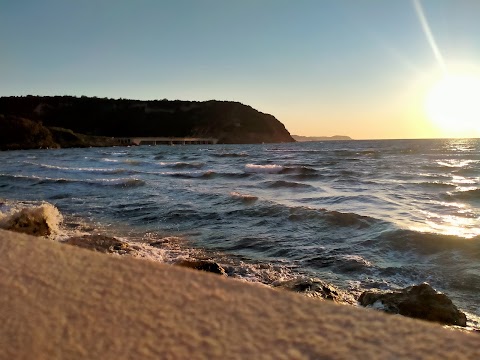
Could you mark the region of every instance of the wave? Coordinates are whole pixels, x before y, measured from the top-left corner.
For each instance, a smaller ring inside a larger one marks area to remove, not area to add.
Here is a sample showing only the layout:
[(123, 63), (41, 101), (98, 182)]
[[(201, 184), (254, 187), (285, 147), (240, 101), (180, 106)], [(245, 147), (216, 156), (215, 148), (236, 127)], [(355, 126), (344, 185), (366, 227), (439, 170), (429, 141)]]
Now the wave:
[(215, 177), (217, 173), (213, 171), (204, 171), (206, 172), (198, 171), (193, 171), (195, 172), (175, 173), (165, 173), (165, 175), (168, 175), (172, 177), (188, 179), (196, 178), (201, 179), (207, 179)]
[(241, 153), (217, 153), (209, 154), (214, 157), (225, 158), (235, 158), (246, 157), (250, 156), (248, 154), (244, 152), (239, 152)]
[(310, 185), (296, 182), (287, 181), (281, 180), (277, 180), (279, 181), (269, 181), (262, 183), (264, 184), (268, 187), (273, 189), (280, 188), (284, 188), (297, 189), (301, 188), (306, 189), (313, 189), (314, 187)]
[(82, 182), (82, 180), (78, 180), (63, 178), (58, 178), (42, 177), (34, 175), (30, 175), (10, 174), (0, 174), (0, 178), (13, 179), (16, 181), (20, 180), (33, 182), (36, 184), (59, 183), (65, 183)]
[[(326, 195), (316, 199), (306, 199), (306, 203), (316, 202), (322, 204), (326, 204), (330, 205), (337, 204), (349, 203), (360, 204), (364, 206), (368, 204), (375, 204), (384, 203), (387, 201), (374, 195), (369, 195), (367, 194), (363, 195), (357, 194), (359, 195), (336, 195), (330, 196)], [(358, 191), (359, 193), (363, 190), (359, 189)], [(359, 205), (354, 205), (357, 207)]]
[(236, 192), (231, 192), (230, 195), (232, 198), (237, 199), (243, 201), (241, 202), (250, 203), (254, 202), (259, 199), (258, 198), (257, 196), (247, 194), (243, 194)]
[(361, 215), (354, 213), (347, 213), (324, 209), (314, 209), (303, 207), (290, 208), (289, 220), (294, 221), (302, 221), (316, 219), (321, 220), (331, 225), (338, 227), (344, 227), (367, 228), (380, 221), (371, 217)]
[(480, 260), (480, 235), (469, 239), (453, 235), (446, 235), (430, 233), (404, 229), (399, 229), (383, 232), (376, 237), (381, 245), (393, 250), (409, 252), (413, 251), (420, 254), (429, 255), (436, 254), (445, 251), (462, 251), (470, 256)]
[(135, 187), (142, 186), (146, 184), (144, 180), (133, 178), (126, 178), (122, 179), (103, 179), (90, 182), (88, 183), (91, 183), (95, 185), (99, 184), (103, 186), (110, 186), (126, 188), (130, 188)]
[(46, 202), (44, 202), (39, 205), (30, 204), (30, 205), (18, 203), (2, 209), (5, 211), (0, 211), (0, 228), (8, 230), (15, 231), (37, 236), (52, 236), (60, 232), (60, 225), (63, 221), (63, 217), (55, 206)]
[(268, 173), (272, 174), (275, 173), (279, 173), (284, 169), (283, 166), (273, 164), (271, 165), (262, 165), (248, 164), (246, 165), (245, 166), (245, 172), (250, 173)]
[(162, 162), (157, 165), (159, 165), (163, 167), (165, 167), (181, 169), (198, 168), (202, 168), (205, 164), (201, 162), (190, 163), (186, 162)]
[(286, 220), (294, 222), (304, 222), (312, 224), (312, 220), (316, 224), (320, 221), (325, 223), (333, 229), (336, 227), (350, 227), (358, 229), (367, 228), (375, 224), (383, 223), (382, 221), (374, 218), (353, 213), (346, 213), (324, 209), (318, 209), (300, 206), (291, 207), (266, 201), (251, 207), (228, 211), (225, 213), (227, 217), (239, 218), (243, 216), (254, 219), (279, 218), (282, 222)]
[(134, 166), (149, 165), (150, 163), (145, 161), (132, 159), (126, 159), (128, 160), (123, 160), (122, 163), (123, 163)]
[(424, 182), (416, 183), (416, 185), (417, 185), (428, 188), (439, 188), (439, 189), (443, 188), (447, 188), (451, 189), (452, 188), (456, 188), (456, 185), (450, 183), (446, 183), (437, 181), (431, 181), (429, 182)]
[(0, 177), (4, 177), (14, 179), (18, 179), (30, 181), (34, 181), (38, 184), (47, 184), (52, 183), (57, 184), (76, 183), (80, 183), (92, 185), (108, 186), (129, 187), (133, 187), (145, 185), (145, 181), (140, 179), (134, 178), (127, 178), (105, 179), (77, 179), (59, 178), (41, 177), (34, 175), (20, 175), (0, 174)]
[[(110, 163), (120, 163), (128, 165), (133, 166), (150, 165), (151, 163), (147, 161), (134, 159), (122, 159), (103, 158), (99, 161)], [(98, 160), (92, 159), (93, 161), (97, 161)]]
[(465, 201), (474, 200), (480, 200), (480, 188), (474, 188), (476, 189), (472, 189), (463, 191), (457, 191), (449, 193), (448, 192), (448, 197), (453, 199), (460, 200), (467, 200)]
[(480, 162), (480, 160), (466, 160), (464, 159), (460, 160), (456, 160), (455, 159), (451, 160), (437, 161), (437, 164), (443, 167), (443, 168), (447, 167), (448, 168), (464, 168)]
[(133, 171), (127, 169), (121, 168), (112, 169), (100, 168), (77, 168), (57, 166), (53, 165), (45, 164), (30, 162), (25, 162), (25, 163), (36, 166), (49, 169), (65, 171), (70, 172), (94, 173), (105, 174), (112, 174), (129, 173)]
[(217, 175), (221, 177), (228, 178), (236, 179), (247, 178), (251, 176), (251, 174), (250, 173), (246, 173), (242, 172), (243, 173), (218, 173)]
[(306, 166), (286, 166), (288, 167), (283, 167), (283, 169), (279, 172), (282, 174), (289, 174), (308, 175), (315, 175), (319, 174), (319, 171), (313, 168)]
[(33, 180), (37, 181), (43, 179), (39, 177), (34, 175), (30, 175), (12, 174), (0, 174), (0, 178), (10, 179), (19, 180), (27, 180), (25, 181)]
[(308, 258), (304, 261), (307, 266), (315, 268), (334, 268), (339, 271), (344, 272), (365, 272), (370, 270), (374, 266), (371, 262), (359, 255), (342, 254), (334, 255), (326, 254), (323, 256), (316, 256)]

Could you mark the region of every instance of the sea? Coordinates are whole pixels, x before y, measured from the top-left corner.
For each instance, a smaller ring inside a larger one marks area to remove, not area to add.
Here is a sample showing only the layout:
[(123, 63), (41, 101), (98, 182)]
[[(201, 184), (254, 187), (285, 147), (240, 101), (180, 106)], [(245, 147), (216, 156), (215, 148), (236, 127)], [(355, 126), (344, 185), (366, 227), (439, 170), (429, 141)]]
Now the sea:
[(303, 142), (279, 144), (152, 146), (8, 151), (0, 152), (0, 217), (6, 218), (16, 210), (50, 204), (59, 225), (52, 237), (52, 241), (60, 241), (72, 235), (101, 234), (117, 237), (136, 245), (142, 258), (169, 264), (184, 260), (207, 259), (217, 262), (225, 268), (229, 276), (246, 281), (271, 285), (279, 281), (301, 278), (322, 279), (355, 296), (368, 289), (393, 290), (425, 282), (447, 295), (467, 315), (469, 327), (478, 329), (480, 325), (480, 139), (438, 139), (434, 140), (391, 140)]

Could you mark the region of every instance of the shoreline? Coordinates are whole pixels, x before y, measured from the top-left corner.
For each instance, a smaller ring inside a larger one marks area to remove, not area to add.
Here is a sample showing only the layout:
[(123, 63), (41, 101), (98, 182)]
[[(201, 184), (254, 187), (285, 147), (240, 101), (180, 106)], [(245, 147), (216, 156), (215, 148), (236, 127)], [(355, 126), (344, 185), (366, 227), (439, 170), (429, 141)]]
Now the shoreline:
[(219, 274), (225, 277), (297, 294), (321, 301), (329, 300), (338, 304), (375, 309), (375, 310), (438, 323), (442, 325), (473, 332), (479, 332), (478, 316), (456, 306), (447, 295), (437, 291), (426, 282), (386, 291), (364, 289), (356, 291), (341, 286), (336, 282), (306, 273), (293, 271), (263, 262), (245, 262), (223, 253), (200, 248), (191, 247), (183, 237), (169, 236), (132, 239), (127, 235), (118, 237), (118, 232), (107, 231), (83, 232), (66, 232), (63, 216), (53, 204), (43, 202), (38, 206), (25, 207), (26, 203), (20, 202), (21, 205), (3, 216), (0, 210), (0, 228), (34, 236), (41, 239), (118, 257), (145, 260), (169, 266), (184, 267)]
[(243, 358), (251, 356), (258, 358), (419, 358), (436, 357), (479, 358), (478, 335), (445, 329), (438, 325), (397, 316), (389, 316), (375, 311), (317, 301), (293, 294), (187, 269), (129, 258), (121, 259), (34, 237), (0, 230), (1, 295), (0, 318), (6, 325), (2, 327), (3, 358), (27, 358), (34, 354), (39, 358), (167, 358)]

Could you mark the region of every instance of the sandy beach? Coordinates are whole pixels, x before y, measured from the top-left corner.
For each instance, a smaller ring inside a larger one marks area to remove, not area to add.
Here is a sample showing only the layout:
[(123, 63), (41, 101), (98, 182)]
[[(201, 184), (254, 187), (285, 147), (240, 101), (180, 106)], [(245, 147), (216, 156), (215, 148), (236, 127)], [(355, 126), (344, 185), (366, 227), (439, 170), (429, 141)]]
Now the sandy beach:
[(438, 325), (396, 316), (390, 316), (374, 311), (309, 299), (302, 296), (184, 268), (159, 264), (150, 261), (104, 255), (47, 240), (0, 230), (0, 281), (1, 359), (124, 359), (131, 358), (156, 359), (249, 358), (262, 359), (431, 358), (475, 359), (480, 356), (478, 335), (443, 328)]

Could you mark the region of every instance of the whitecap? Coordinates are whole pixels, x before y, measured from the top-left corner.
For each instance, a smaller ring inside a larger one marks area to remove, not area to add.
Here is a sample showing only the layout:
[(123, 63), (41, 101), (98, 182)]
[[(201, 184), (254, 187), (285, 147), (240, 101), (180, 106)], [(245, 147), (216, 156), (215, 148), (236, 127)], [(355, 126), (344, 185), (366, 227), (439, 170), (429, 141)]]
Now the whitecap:
[(232, 198), (240, 200), (244, 202), (253, 202), (259, 199), (257, 198), (259, 197), (252, 195), (246, 194), (242, 194), (237, 192), (231, 192), (230, 195)]
[(251, 173), (278, 173), (282, 171), (283, 170), (283, 166), (278, 165), (274, 164), (270, 165), (262, 165), (249, 164), (245, 165), (245, 171)]

